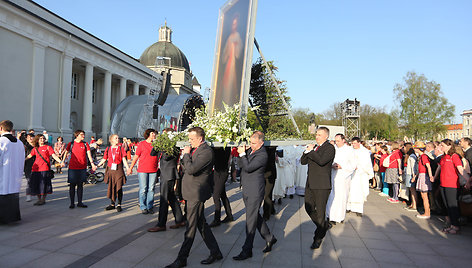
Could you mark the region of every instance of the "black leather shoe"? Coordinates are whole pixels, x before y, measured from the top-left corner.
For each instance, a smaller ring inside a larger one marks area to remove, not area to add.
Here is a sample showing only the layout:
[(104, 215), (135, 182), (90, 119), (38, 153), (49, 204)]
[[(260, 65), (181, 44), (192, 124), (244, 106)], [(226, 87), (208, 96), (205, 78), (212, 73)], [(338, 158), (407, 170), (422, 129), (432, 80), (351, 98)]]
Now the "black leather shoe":
[(78, 207), (85, 208), (89, 207), (88, 206), (82, 203), (78, 203), (77, 206)]
[(166, 266), (165, 268), (178, 268), (185, 267), (187, 264), (186, 260), (180, 260), (179, 259), (175, 260), (172, 264)]
[(337, 224), (334, 222), (329, 221), (331, 222), (327, 222), (327, 229), (330, 229), (335, 225)]
[(220, 225), (221, 225), (221, 221), (213, 220), (215, 221), (212, 221), (209, 225), (210, 228), (216, 227)]
[(310, 247), (312, 249), (317, 249), (321, 246), (322, 240), (323, 239), (315, 239)]
[(233, 259), (238, 261), (247, 259), (252, 257), (252, 252), (247, 253), (243, 251), (238, 255), (233, 257)]
[(274, 236), (271, 241), (266, 243), (266, 247), (263, 249), (263, 253), (266, 253), (271, 251), (272, 250), (272, 246), (277, 242), (277, 240)]
[(219, 260), (223, 259), (223, 258), (222, 254), (218, 254), (220, 255), (211, 255), (206, 259), (201, 261), (201, 264), (207, 265), (211, 264), (216, 261)]
[(227, 216), (220, 222), (224, 223), (228, 223), (234, 221), (234, 220), (233, 216)]

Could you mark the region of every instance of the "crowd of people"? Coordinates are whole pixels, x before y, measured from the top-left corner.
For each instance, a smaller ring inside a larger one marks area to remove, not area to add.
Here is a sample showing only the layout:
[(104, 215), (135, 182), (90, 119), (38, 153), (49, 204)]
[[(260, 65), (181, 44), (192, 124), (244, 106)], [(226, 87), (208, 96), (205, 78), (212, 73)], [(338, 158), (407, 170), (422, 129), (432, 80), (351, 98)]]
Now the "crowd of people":
[(374, 171), (371, 187), (379, 191), (379, 195), (386, 197), (389, 203), (399, 203), (403, 201), (408, 204), (404, 209), (419, 213), (415, 216), (421, 219), (430, 219), (432, 214), (446, 216), (446, 225), (442, 231), (449, 234), (457, 234), (460, 230), (460, 221), (461, 213), (458, 200), (470, 194), (471, 174), (470, 165), (472, 160), (471, 139), (465, 136), (456, 143), (449, 139), (445, 139), (440, 142), (429, 142), (417, 141), (413, 143), (407, 142), (395, 142), (377, 143), (371, 147), (371, 154)]
[[(148, 229), (149, 233), (166, 231), (168, 208), (172, 209), (175, 222), (171, 229), (186, 227), (184, 241), (175, 261), (166, 267), (185, 267), (198, 228), (211, 254), (201, 264), (210, 264), (223, 258), (211, 228), (234, 221), (225, 186), (229, 176), (232, 183), (239, 177), (246, 216), (246, 239), (239, 254), (232, 258), (237, 261), (251, 258), (256, 229), (267, 243), (262, 251), (267, 254), (278, 241), (265, 222), (275, 213), (274, 200), (296, 194), (304, 196), (305, 210), (316, 226), (311, 249), (319, 248), (328, 230), (338, 223), (344, 222), (347, 213), (351, 212), (362, 218), (364, 212), (364, 205), (371, 188), (375, 189), (391, 203), (398, 203), (402, 200), (407, 201), (406, 210), (422, 212), (416, 216), (421, 219), (429, 219), (432, 213), (445, 214), (447, 223), (442, 232), (454, 235), (460, 231), (458, 198), (471, 185), (470, 163), (472, 159), (471, 140), (463, 137), (458, 145), (447, 139), (440, 142), (392, 142), (369, 144), (356, 137), (348, 142), (343, 134), (336, 134), (334, 141), (328, 141), (329, 129), (321, 126), (316, 133), (315, 143), (302, 147), (288, 147), (282, 148), (264, 147), (264, 134), (258, 130), (251, 136), (249, 146), (241, 146), (234, 148), (213, 148), (207, 145), (203, 129), (195, 127), (188, 130), (189, 145), (174, 154), (158, 151), (151, 145), (158, 134), (154, 129), (147, 129), (143, 134), (144, 140), (136, 142), (114, 134), (110, 136), (101, 161), (96, 160), (102, 141), (92, 138), (90, 143), (85, 142), (85, 131), (76, 130), (72, 142), (65, 144), (60, 136), (52, 147), (52, 135), (21, 132), (15, 137), (13, 133), (13, 122), (7, 120), (0, 122), (0, 177), (1, 224), (20, 220), (19, 193), (23, 174), (27, 182), (26, 193), (28, 202), (35, 195), (39, 199), (34, 205), (40, 206), (46, 204), (46, 196), (52, 194), (52, 158), (59, 173), (67, 165), (67, 181), (69, 185), (70, 209), (88, 207), (83, 201), (83, 187), (88, 169), (95, 170), (105, 164), (105, 181), (107, 185), (107, 197), (111, 203), (103, 209), (122, 212), (123, 188), (136, 165), (139, 184), (138, 202), (142, 214), (154, 214), (155, 184), (160, 181), (160, 202), (157, 226)], [(204, 202), (212, 197), (215, 204), (214, 220), (208, 225), (204, 215)], [(222, 203), (226, 217), (221, 221)], [(174, 131), (166, 128), (165, 133)], [(263, 215), (259, 212), (262, 205)]]

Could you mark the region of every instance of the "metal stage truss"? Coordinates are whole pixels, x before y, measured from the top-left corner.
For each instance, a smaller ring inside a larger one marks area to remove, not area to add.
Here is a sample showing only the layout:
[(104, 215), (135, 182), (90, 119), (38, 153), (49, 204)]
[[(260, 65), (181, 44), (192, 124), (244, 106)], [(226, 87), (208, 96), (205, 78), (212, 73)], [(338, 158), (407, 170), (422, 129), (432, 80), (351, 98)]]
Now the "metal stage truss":
[(345, 129), (345, 135), (346, 139), (351, 139), (354, 137), (359, 137), (360, 133), (360, 103), (357, 99), (353, 100), (346, 99), (341, 105), (342, 115), (342, 122)]

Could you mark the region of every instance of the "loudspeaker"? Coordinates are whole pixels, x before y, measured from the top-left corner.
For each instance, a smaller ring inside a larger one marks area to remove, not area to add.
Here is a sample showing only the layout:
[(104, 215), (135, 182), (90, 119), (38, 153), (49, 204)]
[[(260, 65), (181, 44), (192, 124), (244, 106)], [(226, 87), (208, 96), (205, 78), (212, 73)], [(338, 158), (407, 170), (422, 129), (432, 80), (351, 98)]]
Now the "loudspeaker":
[(163, 106), (167, 98), (169, 92), (170, 86), (170, 78), (171, 76), (169, 72), (165, 71), (164, 70), (161, 74), (163, 78), (161, 91), (160, 92), (157, 100), (157, 104)]
[(153, 110), (152, 119), (158, 119), (158, 105), (155, 103), (152, 108)]

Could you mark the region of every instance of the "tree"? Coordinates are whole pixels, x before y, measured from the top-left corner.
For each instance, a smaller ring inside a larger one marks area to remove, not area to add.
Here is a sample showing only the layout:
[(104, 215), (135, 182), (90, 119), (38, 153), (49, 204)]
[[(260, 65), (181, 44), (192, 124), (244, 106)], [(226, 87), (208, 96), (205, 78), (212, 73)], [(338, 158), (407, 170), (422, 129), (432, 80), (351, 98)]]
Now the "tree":
[(321, 113), (316, 115), (316, 121), (317, 125), (334, 125), (341, 126), (342, 124), (342, 112), (340, 104), (342, 104), (339, 102), (334, 102), (328, 109)]
[[(390, 113), (386, 112), (385, 108), (376, 107), (366, 104), (360, 106), (360, 134), (362, 138), (369, 139), (375, 138), (378, 139), (385, 139), (389, 140), (398, 138), (401, 136), (398, 126), (398, 117), (394, 110)], [(342, 126), (342, 110), (339, 102), (335, 102), (326, 110), (322, 113), (316, 115), (316, 123), (319, 125), (335, 125)]]
[[(251, 82), (249, 98), (250, 103), (256, 108), (260, 119), (260, 123), (256, 118), (254, 111), (248, 111), (248, 125), (252, 128), (261, 130), (265, 129), (268, 135), (268, 138), (275, 137), (283, 137), (296, 136), (296, 131), (286, 113), (286, 110), (274, 84), (273, 84), (268, 71), (263, 63), (261, 57), (252, 65), (251, 74)], [(276, 76), (276, 81), (286, 102), (290, 105), (290, 97), (287, 96), (287, 89), (284, 80), (279, 80)], [(274, 74), (277, 72), (277, 67), (270, 60), (268, 64)]]
[(385, 139), (389, 140), (396, 139), (400, 137), (400, 132), (398, 126), (398, 118), (395, 112), (387, 113), (384, 108), (374, 107), (366, 104), (360, 106), (360, 122), (361, 136), (365, 139)]
[(420, 139), (433, 138), (444, 130), (444, 125), (452, 120), (455, 112), (455, 106), (450, 103), (447, 98), (443, 96), (440, 85), (434, 81), (429, 81), (423, 74), (419, 75), (412, 71), (407, 73), (404, 79), (404, 84), (396, 84), (393, 90), (400, 107), (400, 123), (404, 128), (407, 135), (412, 136), (416, 139)]

